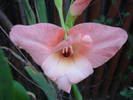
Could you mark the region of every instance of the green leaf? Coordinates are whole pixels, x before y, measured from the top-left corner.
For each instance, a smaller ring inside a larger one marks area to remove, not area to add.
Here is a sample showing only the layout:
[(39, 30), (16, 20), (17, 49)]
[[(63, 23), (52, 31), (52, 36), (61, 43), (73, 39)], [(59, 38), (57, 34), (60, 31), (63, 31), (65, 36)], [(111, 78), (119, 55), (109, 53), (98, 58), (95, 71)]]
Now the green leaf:
[(94, 19), (93, 22), (98, 23), (100, 23), (100, 20), (96, 19)]
[(23, 86), (18, 82), (17, 81), (13, 81), (13, 86), (14, 90), (13, 94), (14, 92), (14, 100), (30, 100), (30, 98), (27, 93), (27, 92)]
[(110, 24), (108, 25), (112, 24), (113, 20), (111, 19), (107, 19), (106, 22), (106, 24)]
[(125, 89), (121, 91), (120, 94), (120, 95), (125, 97), (128, 98), (133, 98), (133, 90), (131, 90)]
[(105, 23), (106, 17), (107, 16), (101, 15), (100, 18), (101, 23)]
[(123, 13), (125, 12), (122, 13), (123, 17), (127, 17), (131, 14), (128, 12)]
[(24, 68), (26, 69), (26, 70), (33, 80), (41, 87), (43, 91), (46, 95), (48, 99), (49, 100), (56, 100), (57, 95), (56, 92), (56, 91), (52, 85), (47, 82), (47, 81), (42, 74), (36, 71), (34, 71), (36, 70), (29, 66)]
[(47, 14), (46, 9), (45, 0), (35, 0), (36, 6), (38, 13), (40, 21), (41, 22), (48, 22), (47, 18)]
[(63, 3), (62, 5), (63, 1), (61, 0), (54, 0), (56, 8), (58, 9), (62, 9), (62, 7)]
[(13, 100), (13, 85), (12, 81), (13, 79), (11, 73), (10, 68), (7, 63), (6, 61), (6, 57), (5, 59), (4, 54), (2, 50), (0, 48), (0, 100)]
[(30, 5), (28, 0), (23, 0), (24, 12), (25, 12), (28, 24), (35, 24), (36, 22), (35, 14), (34, 13)]

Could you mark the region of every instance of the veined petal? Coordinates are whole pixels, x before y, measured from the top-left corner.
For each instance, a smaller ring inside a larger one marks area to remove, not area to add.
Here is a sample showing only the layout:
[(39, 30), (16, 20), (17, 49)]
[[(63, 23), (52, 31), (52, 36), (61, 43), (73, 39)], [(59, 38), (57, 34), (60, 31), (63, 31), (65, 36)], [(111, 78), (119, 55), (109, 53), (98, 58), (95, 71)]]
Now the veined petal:
[(85, 7), (86, 9), (89, 4), (90, 4), (91, 0), (75, 0), (71, 6), (70, 7), (70, 12), (72, 16), (77, 16), (81, 14), (85, 9)]
[(82, 23), (84, 24), (80, 24), (75, 26), (70, 30), (69, 34), (82, 34), (84, 36), (88, 35), (88, 37), (89, 35), (92, 41), (91, 50), (86, 53), (86, 57), (87, 56), (89, 61), (94, 68), (98, 67), (99, 66), (100, 66), (106, 62), (112, 57), (116, 54), (116, 53), (122, 46), (127, 40), (127, 33), (126, 31), (122, 29), (117, 27), (113, 27), (105, 25), (93, 23)]
[(64, 34), (64, 30), (61, 28), (55, 25), (51, 24), (50, 24), (38, 23), (40, 24), (28, 25), (30, 26), (21, 25), (17, 25), (12, 28), (10, 34), (10, 38), (15, 45), (20, 47), (21, 48), (25, 50), (30, 54), (37, 64), (42, 65), (42, 63), (47, 56), (51, 52), (51, 48), (56, 45), (61, 41), (63, 40)]

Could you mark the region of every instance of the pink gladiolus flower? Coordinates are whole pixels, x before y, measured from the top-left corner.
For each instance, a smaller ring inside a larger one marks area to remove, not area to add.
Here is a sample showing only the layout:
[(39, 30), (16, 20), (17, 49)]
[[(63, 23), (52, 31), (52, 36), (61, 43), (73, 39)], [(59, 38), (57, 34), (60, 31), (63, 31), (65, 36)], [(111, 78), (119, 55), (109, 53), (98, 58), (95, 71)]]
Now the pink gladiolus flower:
[(77, 16), (81, 14), (86, 8), (90, 3), (92, 0), (75, 0), (71, 6), (70, 7), (70, 12), (72, 16)]
[(30, 54), (37, 64), (39, 64), (43, 70), (45, 74), (46, 75), (58, 85), (59, 89), (61, 89), (67, 92), (70, 92), (71, 86), (73, 84), (75, 84), (81, 81), (86, 78), (93, 73), (93, 68), (96, 68), (100, 66), (106, 62), (116, 54), (116, 53), (122, 46), (126, 41), (127, 39), (127, 33), (123, 29), (115, 27), (108, 26), (100, 24), (92, 23), (85, 23), (77, 25), (70, 29), (68, 38), (65, 40), (63, 39), (64, 35), (65, 34), (64, 29), (52, 24), (44, 23), (38, 23), (40, 24), (36, 24), (27, 26), (21, 25), (17, 25), (13, 27), (10, 33), (10, 37), (14, 44), (21, 48), (25, 50)]

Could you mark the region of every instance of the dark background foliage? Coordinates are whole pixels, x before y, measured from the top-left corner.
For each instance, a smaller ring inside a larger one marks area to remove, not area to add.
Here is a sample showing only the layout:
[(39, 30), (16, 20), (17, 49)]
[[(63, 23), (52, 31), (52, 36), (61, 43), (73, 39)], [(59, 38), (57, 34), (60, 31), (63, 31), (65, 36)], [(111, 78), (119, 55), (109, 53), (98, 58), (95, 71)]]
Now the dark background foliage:
[[(86, 22), (96, 22), (113, 26), (117, 26), (121, 27), (127, 31), (129, 35), (129, 38), (127, 42), (119, 52), (109, 61), (107, 63), (96, 69), (93, 75), (83, 81), (79, 84), (80, 90), (83, 96), (84, 100), (133, 100), (133, 91), (131, 87), (133, 88), (133, 35), (133, 0), (92, 0), (92, 2), (80, 17), (77, 19), (76, 24)], [(8, 33), (9, 33), (11, 26), (17, 24), (26, 24), (26, 20), (23, 10), (22, 12), (23, 7), (21, 4), (22, 0), (0, 0), (0, 44), (1, 46), (5, 46), (12, 49), (14, 51), (19, 54), (15, 47), (4, 33), (3, 29)], [(13, 67), (12, 70), (15, 79), (22, 83), (26, 88), (27, 90), (31, 91), (36, 94), (38, 100), (42, 100), (46, 98), (45, 96), (39, 88), (32, 84), (28, 81), (21, 75), (17, 72), (19, 71), (28, 76), (26, 72), (24, 71), (23, 66), (25, 66), (22, 62), (15, 58), (10, 52), (11, 51), (5, 51), (8, 58), (14, 65), (14, 67), (18, 69), (18, 71), (16, 71)], [(51, 23), (55, 24), (60, 25), (58, 14), (56, 8), (55, 8), (53, 0), (44, 0), (46, 1), (46, 5), (48, 18), (48, 22)], [(64, 15), (66, 15), (66, 13), (69, 7), (69, 0), (64, 0)], [(59, 99), (61, 97), (60, 96), (64, 96), (63, 100), (69, 100), (65, 97), (70, 97), (70, 95), (59, 92)], [(36, 15), (35, 9), (34, 0), (30, 0), (30, 3)], [(22, 51), (30, 61), (34, 63), (31, 59), (28, 54), (23, 51)]]

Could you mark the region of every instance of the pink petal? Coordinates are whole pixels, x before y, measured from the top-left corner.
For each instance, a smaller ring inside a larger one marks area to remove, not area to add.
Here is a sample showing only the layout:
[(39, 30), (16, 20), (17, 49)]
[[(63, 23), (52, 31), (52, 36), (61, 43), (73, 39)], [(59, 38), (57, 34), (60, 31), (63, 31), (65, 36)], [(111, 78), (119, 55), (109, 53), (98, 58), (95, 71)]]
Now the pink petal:
[(70, 7), (70, 12), (72, 16), (77, 16), (81, 14), (87, 7), (90, 3), (92, 1), (90, 0), (75, 0), (71, 6)]
[(41, 65), (44, 60), (49, 54), (51, 52), (51, 48), (53, 48), (53, 46), (57, 45), (62, 39), (63, 41), (64, 34), (64, 30), (61, 28), (55, 25), (51, 24), (47, 24), (39, 23), (40, 24), (36, 24), (27, 26), (21, 25), (17, 25), (13, 27), (10, 33), (10, 38), (14, 44), (27, 51), (32, 57), (36, 62), (37, 64)]
[(113, 27), (105, 25), (93, 23), (83, 23), (85, 24), (80, 24), (75, 26), (70, 30), (69, 34), (82, 34), (83, 36), (83, 37), (87, 35), (90, 36), (91, 40), (92, 40), (92, 44), (90, 49), (86, 55), (89, 61), (94, 68), (98, 67), (99, 66), (100, 66), (106, 62), (116, 54), (116, 53), (122, 46), (127, 40), (127, 32), (122, 29), (117, 27)]
[(67, 39), (62, 41), (56, 46), (55, 47), (54, 49), (53, 47), (53, 52), (56, 52), (66, 47), (68, 47), (68, 46), (73, 44), (76, 43), (80, 42), (81, 38), (81, 34), (75, 34), (77, 35), (73, 34), (71, 35), (69, 35)]
[(71, 85), (68, 79), (67, 80), (67, 76), (66, 78), (65, 76), (60, 78), (56, 81), (56, 85), (57, 84), (59, 89), (66, 91), (68, 93), (70, 93), (71, 87)]

